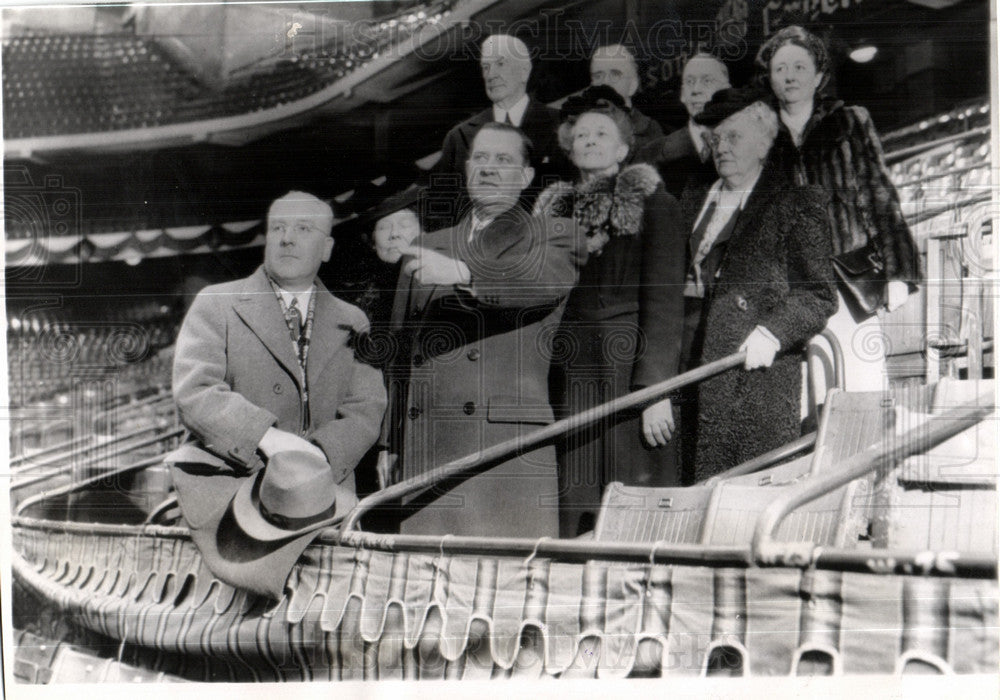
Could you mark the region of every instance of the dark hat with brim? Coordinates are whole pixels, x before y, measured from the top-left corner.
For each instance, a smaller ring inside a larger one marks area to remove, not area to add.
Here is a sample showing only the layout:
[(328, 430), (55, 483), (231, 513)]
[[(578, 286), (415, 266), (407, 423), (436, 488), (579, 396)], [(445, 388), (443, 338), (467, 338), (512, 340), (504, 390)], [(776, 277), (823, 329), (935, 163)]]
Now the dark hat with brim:
[(758, 88), (752, 87), (743, 87), (741, 88), (728, 88), (717, 91), (704, 107), (702, 111), (693, 117), (695, 123), (712, 128), (716, 126), (731, 116), (757, 102), (769, 103), (769, 95)]
[(607, 110), (613, 108), (628, 113), (628, 107), (624, 99), (618, 92), (608, 85), (591, 85), (579, 93), (566, 98), (561, 107), (559, 117), (561, 122), (576, 118), (587, 112), (598, 110)]
[(371, 226), (381, 219), (404, 209), (411, 209), (419, 216), (420, 199), (424, 192), (424, 188), (413, 183), (404, 189), (383, 198), (365, 212), (364, 217), (366, 223)]
[[(339, 487), (333, 498), (333, 514), (312, 521), (307, 525), (284, 530), (278, 538), (259, 538), (255, 535), (266, 534), (257, 523), (250, 525), (253, 535), (245, 529), (245, 522), (254, 523), (257, 516), (250, 516), (242, 510), (238, 521), (235, 506), (237, 494), (244, 490), (253, 503), (253, 491), (257, 492), (259, 500), (262, 472), (252, 475), (238, 474), (230, 467), (215, 461), (208, 463), (176, 461), (171, 465), (171, 474), (182, 514), (205, 565), (216, 578), (235, 587), (277, 599), (281, 598), (289, 574), (305, 549), (324, 527), (335, 525), (358, 501), (349, 490)], [(265, 470), (273, 465), (276, 454)]]

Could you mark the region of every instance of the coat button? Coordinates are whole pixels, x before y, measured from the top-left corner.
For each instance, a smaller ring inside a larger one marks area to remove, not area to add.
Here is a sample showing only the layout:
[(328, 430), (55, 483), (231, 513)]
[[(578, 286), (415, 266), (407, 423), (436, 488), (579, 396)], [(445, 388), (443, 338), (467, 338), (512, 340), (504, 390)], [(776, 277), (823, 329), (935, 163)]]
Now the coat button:
[(741, 311), (747, 311), (748, 307), (748, 303), (746, 299), (742, 296), (738, 295), (736, 299), (736, 304)]
[(410, 407), (408, 411), (408, 416), (411, 420), (415, 420), (419, 417), (421, 412), (419, 408), (415, 407)]
[(284, 391), (280, 383), (275, 383), (273, 386), (273, 392), (276, 394), (280, 394)]
[(412, 365), (416, 367), (421, 366), (424, 362), (424, 357), (419, 354), (415, 354), (412, 359)]
[(470, 361), (477, 361), (481, 355), (481, 351), (477, 348), (473, 348), (468, 351), (467, 356)]
[(473, 415), (475, 412), (475, 404), (472, 402), (468, 402), (463, 405), (463, 412), (467, 415)]

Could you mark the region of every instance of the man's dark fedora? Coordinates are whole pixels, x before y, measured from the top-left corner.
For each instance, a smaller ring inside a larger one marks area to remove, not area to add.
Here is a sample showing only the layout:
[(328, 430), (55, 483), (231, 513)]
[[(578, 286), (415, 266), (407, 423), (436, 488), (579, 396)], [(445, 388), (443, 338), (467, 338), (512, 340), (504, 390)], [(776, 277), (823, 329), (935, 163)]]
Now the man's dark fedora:
[(334, 483), (331, 466), (323, 459), (304, 451), (288, 451), (275, 454), (269, 461), (267, 467), (242, 485), (233, 498), (231, 505), (236, 524), (249, 536), (259, 541), (271, 541), (296, 537), (340, 519), (357, 504), (356, 495)]

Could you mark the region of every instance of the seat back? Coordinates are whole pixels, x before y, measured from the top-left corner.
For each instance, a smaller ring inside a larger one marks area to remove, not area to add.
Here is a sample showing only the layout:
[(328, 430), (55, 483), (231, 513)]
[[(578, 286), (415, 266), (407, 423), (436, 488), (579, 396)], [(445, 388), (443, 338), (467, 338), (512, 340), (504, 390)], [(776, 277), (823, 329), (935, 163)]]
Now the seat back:
[(619, 482), (613, 482), (606, 488), (595, 529), (595, 541), (633, 542), (696, 543), (700, 540), (703, 521), (712, 493), (711, 487), (666, 487), (658, 488), (625, 486)]
[(810, 472), (813, 475), (829, 472), (837, 463), (857, 454), (882, 440), (886, 434), (887, 428), (892, 425), (894, 401), (892, 395), (884, 392), (846, 392), (834, 388), (827, 396), (820, 424)]
[[(725, 482), (719, 486), (705, 519), (702, 543), (713, 545), (738, 545), (750, 542), (760, 515), (777, 498), (786, 494), (791, 487), (762, 488)], [(782, 521), (774, 540), (785, 542), (810, 542), (825, 546), (843, 546), (850, 524), (849, 516), (857, 482), (853, 482), (795, 509)]]

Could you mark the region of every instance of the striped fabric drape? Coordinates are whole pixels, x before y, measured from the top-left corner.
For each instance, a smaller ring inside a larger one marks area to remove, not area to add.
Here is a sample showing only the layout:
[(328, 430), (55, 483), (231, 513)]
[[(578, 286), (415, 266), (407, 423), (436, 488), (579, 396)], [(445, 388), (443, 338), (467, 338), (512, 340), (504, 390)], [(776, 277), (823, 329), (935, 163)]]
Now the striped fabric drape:
[(124, 643), (121, 660), (190, 679), (223, 681), (543, 678), (613, 678), (711, 674), (785, 675), (797, 672), (845, 673), (894, 673), (920, 666), (941, 672), (993, 673), (997, 666), (997, 581), (777, 568), (723, 568), (596, 561), (580, 564), (516, 558), (381, 552), (314, 543), (293, 570), (285, 597), (276, 603), (237, 591), (213, 578), (183, 530), (167, 536), (138, 529), (118, 535), (27, 526), (15, 528), (14, 572), (23, 584), (61, 610), (73, 623)]

